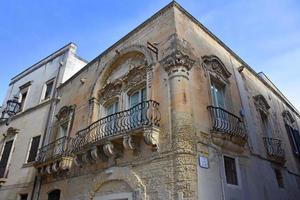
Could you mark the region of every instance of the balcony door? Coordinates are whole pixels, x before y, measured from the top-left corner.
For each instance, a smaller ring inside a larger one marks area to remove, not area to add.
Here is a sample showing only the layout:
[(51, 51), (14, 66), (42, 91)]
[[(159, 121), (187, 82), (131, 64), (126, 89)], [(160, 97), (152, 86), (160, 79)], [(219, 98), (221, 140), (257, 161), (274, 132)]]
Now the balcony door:
[(146, 96), (146, 89), (144, 88), (134, 92), (129, 98), (130, 108), (130, 123), (132, 128), (136, 128), (139, 125), (143, 123), (143, 122), (146, 118), (146, 113), (147, 109), (146, 107), (146, 103), (141, 103), (145, 101), (146, 101), (147, 97)]
[(211, 84), (211, 91), (213, 104), (215, 107), (219, 107), (225, 109), (225, 86), (221, 84), (214, 81), (212, 81)]
[(106, 107), (107, 124), (105, 133), (109, 133), (112, 134), (116, 132), (118, 127), (118, 120), (116, 115), (112, 115), (114, 114), (118, 112), (119, 112), (119, 103), (120, 102), (116, 101), (110, 104)]

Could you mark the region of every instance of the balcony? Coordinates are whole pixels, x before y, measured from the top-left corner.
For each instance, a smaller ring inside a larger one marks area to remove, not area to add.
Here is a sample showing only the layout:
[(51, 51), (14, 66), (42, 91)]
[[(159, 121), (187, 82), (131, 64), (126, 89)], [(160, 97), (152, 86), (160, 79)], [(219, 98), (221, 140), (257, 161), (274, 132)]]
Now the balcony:
[(152, 100), (144, 101), (129, 109), (119, 112), (113, 114), (103, 118), (91, 124), (86, 128), (77, 132), (73, 142), (73, 154), (75, 154), (75, 164), (80, 165), (87, 163), (92, 163), (100, 159), (104, 154), (107, 158), (114, 157), (125, 149), (132, 150), (136, 150), (140, 143), (140, 139), (144, 139), (145, 143), (152, 146), (154, 150), (157, 148), (159, 132), (159, 122), (160, 120), (159, 103)]
[(51, 174), (60, 171), (68, 170), (71, 167), (73, 160), (70, 149), (71, 141), (72, 138), (64, 136), (40, 148), (39, 151), (36, 161), (34, 165), (37, 169), (39, 169), (41, 174)]
[(208, 106), (208, 110), (209, 110), (211, 116), (212, 126), (211, 130), (212, 134), (212, 139), (213, 143), (226, 149), (239, 152), (243, 151), (244, 146), (247, 141), (247, 135), (245, 129), (244, 122), (237, 116), (229, 112), (222, 108), (218, 107)]
[(265, 137), (263, 139), (266, 150), (267, 156), (268, 159), (276, 163), (280, 164), (284, 164), (286, 160), (285, 159), (285, 152), (282, 146), (282, 144), (281, 140)]

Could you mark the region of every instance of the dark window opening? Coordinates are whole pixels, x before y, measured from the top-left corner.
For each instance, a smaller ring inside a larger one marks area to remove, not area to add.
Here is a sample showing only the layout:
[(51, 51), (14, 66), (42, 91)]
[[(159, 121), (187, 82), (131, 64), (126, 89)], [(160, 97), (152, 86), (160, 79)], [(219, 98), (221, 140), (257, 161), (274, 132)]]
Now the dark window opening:
[(274, 169), (275, 174), (278, 185), (280, 188), (284, 188), (284, 182), (282, 172), (278, 169)]
[(6, 178), (7, 174), (5, 174), (6, 169), (10, 154), (13, 143), (13, 140), (6, 142), (4, 147), (0, 162), (0, 178)]
[(35, 159), (37, 155), (39, 144), (40, 140), (40, 136), (35, 136), (37, 137), (33, 137), (31, 142), (31, 146), (29, 152), (29, 157), (28, 155), (27, 163), (29, 163), (35, 161)]
[(28, 194), (20, 194), (20, 200), (27, 200), (28, 198)]
[(228, 184), (237, 185), (238, 185), (238, 182), (237, 173), (235, 159), (230, 157), (224, 156), (224, 162), (225, 170), (226, 180)]
[(27, 95), (27, 91), (26, 91), (22, 93), (21, 95), (21, 99), (20, 106), (21, 104), (20, 108), (21, 112), (24, 108), (25, 102)]
[(53, 190), (52, 192), (48, 193), (48, 200), (59, 200), (60, 198), (60, 192), (61, 194), (60, 190), (56, 189), (58, 190)]

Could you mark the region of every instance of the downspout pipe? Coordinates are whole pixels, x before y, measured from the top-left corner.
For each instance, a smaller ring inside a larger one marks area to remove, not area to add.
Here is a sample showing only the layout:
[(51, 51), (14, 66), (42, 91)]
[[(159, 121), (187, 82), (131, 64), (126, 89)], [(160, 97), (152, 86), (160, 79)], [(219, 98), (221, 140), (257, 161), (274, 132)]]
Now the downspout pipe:
[[(59, 64), (59, 66), (57, 74), (55, 80), (55, 85), (50, 102), (50, 106), (49, 111), (47, 117), (46, 124), (42, 141), (42, 146), (44, 146), (46, 142), (46, 138), (48, 135), (48, 143), (49, 141), (51, 125), (55, 109), (55, 107), (57, 96), (57, 88), (59, 85), (59, 80), (61, 72), (61, 68), (66, 65), (66, 61), (68, 57), (69, 56), (65, 54), (68, 54), (69, 50), (63, 55), (62, 61)], [(41, 186), (42, 180), (41, 182), (41, 177), (38, 177), (39, 175), (35, 178), (35, 181), (32, 192), (31, 199), (32, 200), (38, 200), (39, 198)]]

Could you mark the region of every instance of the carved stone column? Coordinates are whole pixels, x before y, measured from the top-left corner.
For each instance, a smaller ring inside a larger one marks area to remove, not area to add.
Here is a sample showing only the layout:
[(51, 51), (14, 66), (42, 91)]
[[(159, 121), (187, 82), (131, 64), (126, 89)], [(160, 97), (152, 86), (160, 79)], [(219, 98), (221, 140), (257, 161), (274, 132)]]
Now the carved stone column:
[(196, 199), (197, 176), (196, 167), (196, 151), (194, 139), (195, 132), (193, 128), (192, 119), (192, 107), (190, 97), (190, 91), (189, 72), (193, 65), (194, 61), (177, 49), (176, 51), (171, 54), (162, 60), (161, 63), (168, 75), (169, 79), (170, 100), (171, 108), (171, 123), (172, 145), (174, 156), (173, 164), (174, 166), (174, 184), (173, 199), (182, 199), (180, 198)]

